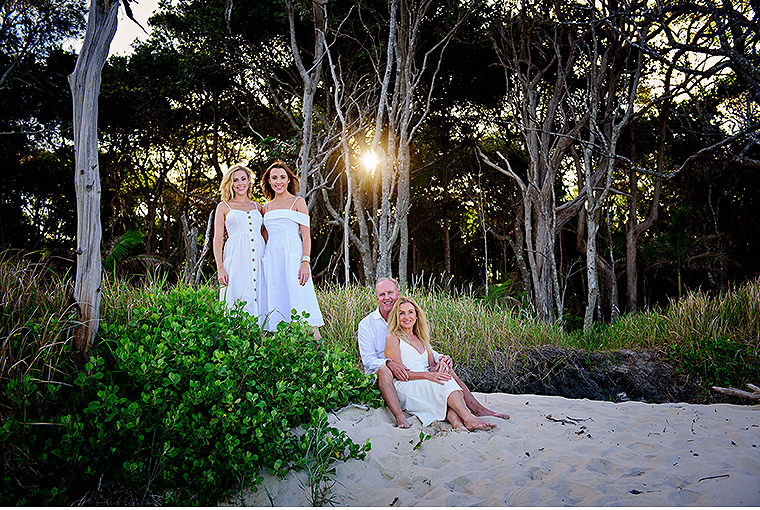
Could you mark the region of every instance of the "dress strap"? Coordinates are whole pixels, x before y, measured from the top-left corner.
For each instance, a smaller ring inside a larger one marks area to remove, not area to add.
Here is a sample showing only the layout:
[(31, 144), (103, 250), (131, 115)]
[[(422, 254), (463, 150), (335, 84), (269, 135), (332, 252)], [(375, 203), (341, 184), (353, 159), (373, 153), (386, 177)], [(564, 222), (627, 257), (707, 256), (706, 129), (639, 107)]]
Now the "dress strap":
[(222, 200), (223, 203), (227, 206), (229, 210), (233, 210), (232, 209), (226, 201)]
[(293, 208), (300, 197), (297, 196), (289, 208), (291, 210), (293, 210)]

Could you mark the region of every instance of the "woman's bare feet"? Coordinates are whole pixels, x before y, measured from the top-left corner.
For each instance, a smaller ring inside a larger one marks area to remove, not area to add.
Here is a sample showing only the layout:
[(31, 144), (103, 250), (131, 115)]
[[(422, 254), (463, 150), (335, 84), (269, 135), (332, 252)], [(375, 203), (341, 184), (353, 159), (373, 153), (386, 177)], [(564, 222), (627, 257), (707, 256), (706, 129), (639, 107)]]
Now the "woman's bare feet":
[(469, 431), (484, 430), (486, 431), (491, 430), (497, 427), (497, 425), (486, 422), (477, 418), (473, 416), (473, 417), (464, 421), (465, 426)]
[(473, 411), (474, 415), (479, 417), (486, 416), (490, 416), (499, 418), (504, 419), (508, 419), (511, 417), (507, 414), (503, 413), (499, 413), (495, 411), (489, 409), (481, 405), (478, 409)]

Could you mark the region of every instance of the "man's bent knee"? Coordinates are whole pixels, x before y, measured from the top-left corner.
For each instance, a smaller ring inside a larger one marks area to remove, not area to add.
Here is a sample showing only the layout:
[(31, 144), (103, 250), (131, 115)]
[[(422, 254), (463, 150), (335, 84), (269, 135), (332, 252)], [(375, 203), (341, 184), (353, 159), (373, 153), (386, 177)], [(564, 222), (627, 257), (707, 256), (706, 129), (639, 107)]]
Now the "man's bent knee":
[(386, 382), (392, 382), (394, 376), (390, 370), (387, 366), (383, 365), (383, 366), (379, 367), (375, 373), (379, 384)]

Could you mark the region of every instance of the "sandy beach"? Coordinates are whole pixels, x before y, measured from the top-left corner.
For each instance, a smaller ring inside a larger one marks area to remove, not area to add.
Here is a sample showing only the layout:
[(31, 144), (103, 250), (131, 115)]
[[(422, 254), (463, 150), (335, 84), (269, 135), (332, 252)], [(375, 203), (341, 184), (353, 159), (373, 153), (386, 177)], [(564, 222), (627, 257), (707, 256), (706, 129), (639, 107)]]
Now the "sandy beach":
[[(423, 429), (416, 418), (411, 418), (412, 428), (404, 430), (396, 428), (389, 412), (384, 408), (366, 410), (353, 405), (330, 415), (331, 425), (347, 432), (357, 444), (371, 438), (372, 449), (364, 461), (337, 462), (331, 496), (341, 506), (760, 506), (760, 406), (670, 404), (616, 403), (531, 395), (475, 394), (477, 398), (493, 409), (510, 413), (511, 420), (488, 419), (499, 427), (487, 432), (453, 431), (447, 422), (436, 422)], [(300, 487), (307, 478), (302, 471), (280, 479), (265, 473), (262, 489), (244, 494), (246, 506), (308, 506), (307, 492)], [(421, 431), (432, 436), (415, 449)]]

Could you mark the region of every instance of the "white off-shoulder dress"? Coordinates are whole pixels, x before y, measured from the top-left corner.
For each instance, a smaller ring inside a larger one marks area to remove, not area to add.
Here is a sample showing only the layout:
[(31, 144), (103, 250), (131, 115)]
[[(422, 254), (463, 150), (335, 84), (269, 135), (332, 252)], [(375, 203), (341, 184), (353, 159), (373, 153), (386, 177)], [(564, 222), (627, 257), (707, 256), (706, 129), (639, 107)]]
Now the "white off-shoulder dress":
[[(425, 379), (402, 381), (394, 379), (394, 385), (396, 389), (401, 407), (410, 413), (418, 417), (424, 427), (436, 420), (446, 420), (447, 400), (450, 394), (461, 389), (457, 382), (453, 378), (443, 384)], [(411, 345), (399, 338), (401, 361), (412, 372), (428, 372), (428, 351), (419, 352)]]
[(262, 259), (265, 249), (265, 244), (261, 233), (262, 217), (258, 209), (246, 211), (229, 208), (225, 220), (225, 226), (228, 236), (223, 248), (223, 266), (229, 277), (228, 285), (220, 287), (219, 299), (230, 309), (238, 299), (245, 302), (244, 310), (258, 319), (260, 325), (262, 321), (262, 314), (266, 309), (266, 303), (262, 278)]
[(289, 209), (277, 209), (265, 211), (263, 222), (268, 234), (265, 254), (262, 260), (263, 270), (266, 275), (266, 300), (267, 304), (265, 329), (273, 331), (281, 321), (291, 322), (291, 312), (294, 308), (297, 314), (303, 318), (305, 311), (309, 316), (306, 320), (311, 326), (319, 327), (325, 324), (317, 300), (311, 276), (304, 286), (300, 285), (298, 276), (303, 252), (303, 246), (299, 225), (310, 226), (310, 219), (308, 215), (292, 209), (295, 200)]

